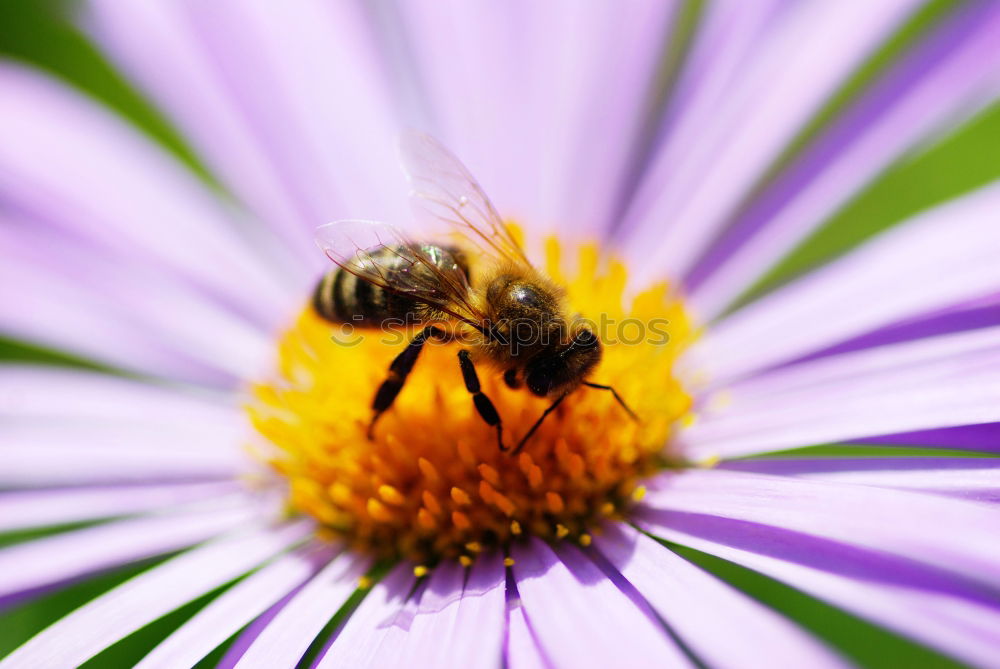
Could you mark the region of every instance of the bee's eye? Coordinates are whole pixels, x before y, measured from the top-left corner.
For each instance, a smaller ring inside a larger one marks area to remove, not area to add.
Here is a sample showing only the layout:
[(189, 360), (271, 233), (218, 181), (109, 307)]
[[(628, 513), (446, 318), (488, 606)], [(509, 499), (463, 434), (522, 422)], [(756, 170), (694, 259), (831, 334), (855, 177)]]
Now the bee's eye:
[(553, 383), (553, 379), (549, 369), (535, 369), (529, 373), (526, 380), (529, 389), (533, 394), (543, 397), (547, 395), (551, 388)]
[(598, 344), (598, 339), (594, 333), (588, 329), (584, 329), (577, 334), (574, 340), (574, 346), (577, 348), (586, 349), (595, 348)]

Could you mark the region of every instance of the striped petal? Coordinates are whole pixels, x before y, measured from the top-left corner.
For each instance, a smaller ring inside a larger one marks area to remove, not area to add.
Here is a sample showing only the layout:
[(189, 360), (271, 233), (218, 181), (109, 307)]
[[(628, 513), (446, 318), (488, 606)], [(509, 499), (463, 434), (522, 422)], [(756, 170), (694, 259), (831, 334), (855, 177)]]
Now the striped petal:
[(233, 421), (235, 412), (231, 396), (182, 387), (169, 387), (108, 374), (68, 368), (12, 364), (6, 363), (0, 367), (0, 417), (19, 421), (32, 420), (143, 421), (148, 425), (183, 424), (211, 425)]
[(847, 76), (919, 3), (902, 0), (862, 6), (854, 3), (795, 3), (775, 15), (768, 31), (755, 41), (755, 49), (744, 59), (733, 86), (723, 91), (717, 105), (688, 129), (689, 137), (697, 138), (686, 155), (670, 158), (667, 144), (658, 160), (672, 166), (669, 179), (647, 185), (660, 195), (642, 210), (630, 212), (629, 237), (623, 240), (629, 253), (647, 259), (648, 275), (637, 280), (658, 276), (665, 270), (675, 277), (686, 271), (793, 138)]
[(523, 1), (498, 5), (480, 2), (399, 2), (406, 44), (411, 43), (417, 71), (408, 73), (426, 86), (431, 115), (443, 137), (459, 152), (491, 193), (503, 215), (530, 223), (532, 229), (558, 227), (588, 236), (599, 235), (611, 220), (630, 174), (630, 163), (644, 138), (639, 135), (655, 79), (657, 66), (676, 3), (623, 3), (601, 0), (581, 5), (570, 0), (536, 3)]
[(358, 580), (370, 566), (368, 561), (348, 553), (341, 553), (312, 579), (282, 608), (253, 641), (236, 665), (242, 669), (266, 669), (274, 667), (294, 666), (299, 660), (322, 629), (349, 597), (358, 588)]
[[(647, 506), (660, 511), (705, 514), (777, 527), (847, 544), (903, 555), (916, 562), (934, 566), (985, 583), (1000, 584), (1000, 568), (995, 561), (997, 524), (1000, 520), (1000, 510), (995, 506), (887, 489), (728, 471), (689, 470), (681, 474), (662, 477), (655, 492), (648, 495)], [(927, 533), (927, 527), (934, 527), (934, 533)]]
[(33, 487), (106, 483), (220, 479), (229, 480), (253, 467), (244, 450), (247, 426), (234, 415), (227, 422), (198, 425), (144, 423), (67, 421), (8, 421), (0, 427), (0, 485), (11, 487)]
[(698, 275), (689, 276), (695, 309), (711, 320), (748, 285), (893, 162), (976, 114), (1000, 95), (1000, 54), (995, 47), (1000, 30), (1000, 10), (987, 3), (960, 10), (912, 53), (906, 55), (880, 82), (836, 123), (786, 175), (727, 231), (721, 245), (700, 263)]
[(525, 616), (543, 653), (556, 666), (627, 666), (634, 667), (691, 666), (690, 662), (669, 637), (646, 603), (635, 601), (619, 589), (588, 559), (575, 549), (567, 548), (557, 555), (542, 541), (533, 538), (529, 545), (515, 546), (513, 552), (515, 564), (512, 568)]
[[(495, 554), (480, 559), (468, 572), (453, 561), (443, 563), (436, 568), (420, 598), (408, 629), (399, 628), (401, 637), (394, 643), (388, 638), (376, 657), (374, 666), (425, 667), (495, 667), (500, 656), (503, 631), (504, 595), (505, 576), (500, 554)], [(476, 639), (475, 643), (460, 643), (447, 640)]]
[(720, 468), (730, 470), (796, 476), (800, 478), (839, 483), (866, 485), (939, 494), (982, 502), (1000, 503), (1000, 458), (942, 457), (892, 457), (851, 458), (847, 457), (759, 459), (721, 463)]
[(305, 537), (312, 529), (309, 523), (300, 523), (278, 528), (254, 528), (210, 543), (179, 556), (126, 582), (76, 610), (39, 633), (0, 662), (0, 667), (51, 666), (58, 667), (77, 666), (126, 635), (172, 610), (247, 572)]
[(0, 551), (0, 597), (21, 593), (27, 593), (105, 569), (181, 549), (234, 529), (254, 519), (261, 509), (244, 498), (232, 497), (196, 504), (155, 515), (107, 523), (83, 529), (55, 534), (47, 537), (13, 545)]
[(0, 492), (0, 532), (80, 522), (135, 514), (178, 505), (197, 500), (225, 496), (238, 490), (237, 481), (159, 485), (139, 485), (109, 486), (79, 489), (14, 491)]
[(978, 361), (974, 358), (946, 362), (948, 367), (958, 363), (959, 370), (950, 374), (936, 375), (919, 367), (906, 373), (889, 374), (859, 383), (856, 393), (849, 381), (829, 389), (819, 388), (788, 397), (776, 397), (771, 403), (708, 417), (683, 431), (680, 437), (685, 454), (696, 461), (717, 456), (726, 458), (816, 444), (863, 439), (869, 436), (924, 429), (1000, 421), (1000, 360), (996, 356)]
[(144, 669), (184, 667), (195, 666), (202, 658), (252, 620), (316, 573), (319, 565), (325, 563), (331, 555), (330, 550), (313, 547), (280, 556), (217, 597), (152, 650), (135, 667)]
[[(908, 557), (895, 556), (878, 549), (872, 551), (860, 550), (843, 543), (819, 539), (778, 527), (728, 519), (700, 513), (672, 512), (644, 515), (641, 525), (655, 535), (697, 549), (755, 570), (883, 626), (977, 666), (994, 666), (1000, 659), (993, 632), (1000, 623), (996, 595), (979, 584), (919, 566)], [(829, 507), (833, 508), (849, 495), (842, 494)], [(888, 530), (901, 518), (896, 518), (884, 527)]]
[(656, 542), (626, 525), (605, 527), (606, 532), (596, 540), (596, 545), (614, 566), (652, 605), (697, 657), (713, 667), (775, 666), (845, 667), (846, 663), (818, 641), (789, 621), (683, 559)]
[[(178, 123), (199, 138), (211, 134), (205, 146), (211, 160), (250, 202), (277, 215), (286, 233), (308, 238), (315, 226), (334, 219), (364, 216), (381, 220), (404, 221), (406, 189), (396, 161), (395, 138), (400, 125), (394, 114), (397, 107), (373, 44), (363, 8), (352, 3), (328, 3), (312, 0), (279, 9), (268, 1), (221, 1), (208, 6), (198, 2), (158, 3), (156, 7), (120, 8), (116, 2), (95, 2), (88, 6), (95, 36), (178, 118)], [(178, 84), (186, 90), (189, 84), (209, 94), (204, 100), (176, 100)], [(149, 54), (179, 49), (186, 55), (167, 64)], [(253, 192), (261, 181), (270, 181), (263, 195)]]
[[(372, 663), (384, 644), (389, 642), (390, 635), (395, 636), (394, 630), (408, 627), (416, 606), (415, 602), (408, 604), (408, 598), (414, 588), (415, 580), (411, 566), (404, 563), (397, 566), (380, 582), (375, 585), (336, 636), (318, 664), (317, 668), (379, 666)], [(382, 651), (393, 651), (398, 643), (398, 637), (395, 643)]]
[(297, 299), (275, 268), (237, 229), (237, 214), (157, 148), (90, 100), (35, 72), (5, 62), (0, 67), (0, 192), (17, 210), (68, 237), (84, 239), (135, 261), (166, 269), (190, 281), (260, 323), (274, 326)]
[(9, 306), (0, 317), (0, 330), (123, 368), (163, 377), (233, 387), (238, 380), (257, 373), (270, 356), (270, 342), (262, 328), (239, 317), (192, 287), (176, 274), (148, 267), (132, 259), (75, 241), (36, 225), (0, 223), (0, 249), (6, 261), (0, 269), (0, 299)]
[(1000, 239), (995, 230), (995, 213), (1000, 205), (1000, 187), (990, 186), (919, 216), (916, 220), (888, 231), (857, 251), (758, 301), (716, 324), (691, 350), (688, 364), (694, 369), (711, 369), (710, 375), (723, 384), (896, 321), (997, 292), (1000, 282), (1000, 265), (994, 261), (1000, 251)]

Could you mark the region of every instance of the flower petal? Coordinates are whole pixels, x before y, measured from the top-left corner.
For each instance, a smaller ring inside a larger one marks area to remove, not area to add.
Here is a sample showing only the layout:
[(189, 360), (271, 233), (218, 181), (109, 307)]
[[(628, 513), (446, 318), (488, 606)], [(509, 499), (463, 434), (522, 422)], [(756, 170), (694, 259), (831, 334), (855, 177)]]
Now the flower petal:
[(300, 590), (274, 617), (240, 658), (236, 666), (242, 669), (269, 669), (275, 667), (294, 666), (299, 660), (322, 629), (358, 587), (358, 579), (368, 569), (370, 561), (346, 552), (339, 555)]
[(686, 132), (698, 140), (687, 145), (686, 156), (674, 155), (668, 143), (656, 158), (660, 165), (670, 165), (669, 179), (662, 179), (663, 169), (653, 169), (646, 187), (660, 194), (651, 204), (628, 214), (626, 251), (646, 260), (649, 276), (636, 278), (639, 282), (666, 271), (675, 276), (685, 273), (767, 169), (787, 147), (792, 139), (858, 64), (919, 4), (910, 0), (903, 0), (863, 6), (852, 3), (794, 3), (775, 15), (767, 32), (755, 41), (755, 50), (746, 57), (732, 86), (721, 91), (712, 113), (704, 114)]
[(8, 487), (29, 487), (120, 482), (228, 479), (253, 467), (244, 450), (247, 427), (234, 416), (229, 421), (191, 425), (164, 425), (153, 422), (105, 422), (33, 420), (9, 421), (0, 426), (0, 485)]
[(381, 649), (383, 643), (392, 643), (386, 650), (391, 651), (398, 642), (398, 637), (393, 644), (388, 638), (393, 630), (400, 627), (408, 630), (416, 604), (407, 602), (414, 587), (415, 579), (412, 566), (404, 563), (394, 568), (383, 580), (376, 584), (333, 639), (331, 644), (317, 665), (317, 669), (336, 667), (359, 667), (378, 666), (372, 662)]
[(413, 44), (418, 79), (427, 87), (427, 99), (442, 134), (484, 183), (503, 215), (526, 222), (534, 229), (555, 225), (585, 236), (596, 236), (608, 225), (627, 179), (647, 107), (654, 93), (656, 71), (675, 5), (671, 3), (623, 3), (599, 0), (582, 5), (568, 0), (541, 3), (519, 2), (493, 6), (488, 3), (400, 2), (408, 44)]
[(78, 530), (65, 532), (17, 544), (0, 550), (0, 597), (29, 592), (108, 568), (184, 548), (239, 526), (253, 519), (260, 510), (242, 495), (199, 503), (155, 515), (106, 523)]
[[(387, 638), (372, 666), (429, 667), (495, 667), (500, 656), (503, 631), (504, 595), (505, 578), (501, 555), (483, 556), (468, 572), (453, 561), (442, 562), (434, 571), (421, 595), (408, 631), (400, 628), (401, 638), (394, 642)], [(468, 584), (463, 586), (468, 575)], [(474, 639), (474, 643), (463, 641)]]
[[(188, 9), (178, 2), (151, 2), (122, 4), (100, 0), (92, 0), (83, 5), (83, 22), (99, 44), (108, 51), (111, 58), (139, 84), (192, 140), (213, 170), (260, 219), (275, 227), (274, 245), (287, 245), (299, 262), (287, 271), (308, 275), (320, 269), (322, 258), (316, 252), (310, 236), (316, 220), (296, 197), (295, 184), (286, 178), (270, 154), (268, 142), (258, 134), (259, 127), (233, 94), (225, 68), (220, 67), (209, 45), (204, 43), (187, 18)], [(169, 60), (151, 56), (163, 53), (173, 54)]]
[[(1000, 207), (1000, 186), (990, 186), (923, 214), (908, 224), (896, 227), (849, 255), (765, 297), (719, 322), (689, 352), (688, 363), (692, 369), (709, 368), (712, 377), (723, 383), (778, 364), (901, 319), (993, 293), (1000, 287), (1000, 265), (994, 261), (1000, 253), (1000, 239), (995, 230), (995, 213)], [(934, 277), (922, 282), (919, 277)]]
[(244, 320), (191, 287), (176, 275), (148, 267), (133, 260), (72, 240), (32, 224), (13, 225), (0, 221), (0, 250), (6, 260), (0, 270), (0, 299), (9, 306), (0, 317), (0, 330), (124, 368), (165, 377), (228, 386), (257, 373), (270, 356), (270, 342), (260, 327)]
[(691, 666), (690, 661), (671, 640), (645, 602), (637, 602), (621, 591), (588, 559), (575, 548), (565, 546), (557, 555), (542, 541), (533, 538), (530, 545), (515, 545), (512, 554), (516, 562), (512, 569), (526, 617), (545, 656), (556, 666), (621, 666), (638, 667)]
[(915, 370), (872, 378), (867, 384), (860, 382), (855, 393), (850, 382), (844, 382), (830, 389), (814, 389), (787, 397), (776, 397), (771, 405), (764, 405), (707, 417), (681, 433), (682, 448), (687, 456), (696, 461), (716, 456), (727, 457), (779, 450), (800, 446), (837, 442), (905, 431), (988, 422), (1000, 420), (1000, 360), (995, 354), (980, 361), (973, 357), (956, 361), (945, 361), (945, 365), (960, 368), (952, 373), (935, 375), (935, 367), (926, 372), (918, 366)]
[(993, 294), (982, 298), (970, 300), (942, 309), (892, 323), (812, 353), (794, 362), (796, 364), (824, 357), (910, 341), (1000, 325), (1000, 294)]
[(690, 470), (680, 474), (660, 477), (656, 490), (647, 495), (646, 504), (656, 510), (705, 514), (769, 525), (850, 544), (907, 556), (915, 561), (939, 567), (985, 583), (1000, 584), (1000, 568), (995, 559), (997, 546), (996, 529), (1000, 520), (1000, 511), (995, 506), (895, 490), (720, 470)]
[(693, 513), (677, 512), (657, 513), (643, 517), (642, 525), (656, 536), (701, 550), (760, 572), (902, 634), (978, 666), (994, 666), (1000, 659), (993, 632), (1000, 623), (996, 594), (975, 583), (922, 567), (907, 557), (895, 556), (880, 550), (860, 550), (839, 542), (820, 539), (781, 528)]
[(314, 548), (302, 550), (279, 556), (214, 599), (152, 650), (136, 665), (137, 669), (192, 667), (215, 648), (272, 605), (315, 574), (319, 565), (327, 562), (331, 555), (329, 549)]
[(551, 669), (554, 665), (544, 654), (543, 650), (537, 641), (528, 621), (522, 604), (518, 600), (510, 603), (507, 620), (507, 639), (504, 657), (506, 665), (514, 669)]
[[(395, 117), (396, 106), (372, 43), (363, 7), (349, 3), (300, 2), (281, 9), (265, 1), (211, 3), (167, 3), (155, 8), (122, 8), (113, 3), (97, 2), (91, 8), (96, 33), (125, 64), (176, 115), (181, 126), (202, 137), (236, 118), (238, 125), (206, 143), (211, 159), (251, 202), (258, 202), (252, 190), (261, 179), (273, 181), (268, 211), (274, 211), (273, 199), (284, 195), (292, 204), (280, 212), (287, 218), (292, 205), (302, 234), (329, 220), (362, 216), (382, 220), (404, 220), (406, 191), (396, 158), (395, 139), (400, 124)], [(225, 100), (216, 93), (204, 103), (176, 101), (178, 89), (187, 91), (189, 80), (200, 90), (223, 89)], [(168, 65), (148, 55), (155, 52), (173, 52), (172, 45), (192, 53)], [(138, 33), (153, 40), (135, 38), (136, 25), (148, 28)], [(233, 164), (245, 156), (254, 158), (250, 165)], [(166, 67), (169, 81), (157, 82)], [(243, 173), (248, 166), (254, 166), (254, 174)], [(236, 146), (240, 153), (227, 153)]]
[(838, 483), (868, 485), (941, 494), (981, 502), (1000, 502), (1000, 458), (950, 457), (908, 457), (871, 457), (857, 458), (843, 457), (797, 458), (789, 457), (731, 461), (720, 463), (720, 468), (728, 470), (782, 475)]
[(76, 610), (39, 633), (0, 662), (0, 667), (77, 666), (116, 641), (166, 613), (239, 576), (302, 539), (312, 530), (311, 524), (302, 522), (278, 528), (254, 528), (210, 543), (179, 556), (135, 577)]
[(82, 489), (15, 491), (0, 492), (0, 532), (38, 527), (66, 524), (134, 514), (202, 499), (220, 497), (238, 490), (236, 481), (161, 485), (141, 485), (109, 486)]
[(13, 420), (40, 419), (48, 420), (143, 421), (149, 426), (175, 423), (208, 425), (231, 422), (237, 413), (229, 394), (216, 395), (207, 391), (180, 387), (169, 387), (104, 373), (60, 367), (12, 364), (5, 362), (0, 369), (0, 417)]
[(20, 211), (67, 236), (90, 240), (136, 262), (166, 268), (253, 317), (256, 322), (274, 326), (297, 299), (294, 285), (282, 285), (283, 277), (236, 229), (236, 213), (153, 145), (96, 104), (56, 82), (24, 68), (5, 63), (0, 66), (0, 182), (0, 194)]
[(954, 374), (964, 373), (969, 366), (983, 364), (1000, 352), (1000, 326), (923, 339), (816, 359), (774, 369), (753, 377), (737, 381), (726, 388), (727, 410), (742, 411), (753, 410), (758, 402), (762, 405), (808, 393), (831, 392), (849, 387), (852, 392), (873, 392), (882, 387), (899, 385), (908, 379), (913, 383), (925, 383)]
[(1000, 452), (1000, 422), (973, 425), (969, 425), (879, 436), (864, 441), (875, 444), (904, 445), (963, 449)]
[(745, 212), (725, 234), (722, 244), (700, 263), (698, 275), (689, 276), (695, 310), (711, 320), (761, 274), (890, 164), (943, 131), (973, 116), (1000, 95), (1000, 53), (995, 47), (1000, 28), (1000, 10), (988, 3), (961, 10), (893, 68), (808, 151), (750, 211)]
[(607, 526), (605, 534), (596, 539), (597, 547), (631, 584), (636, 587), (697, 657), (712, 667), (765, 666), (780, 667), (844, 667), (847, 663), (817, 640), (791, 622), (683, 559), (656, 542), (626, 525)]

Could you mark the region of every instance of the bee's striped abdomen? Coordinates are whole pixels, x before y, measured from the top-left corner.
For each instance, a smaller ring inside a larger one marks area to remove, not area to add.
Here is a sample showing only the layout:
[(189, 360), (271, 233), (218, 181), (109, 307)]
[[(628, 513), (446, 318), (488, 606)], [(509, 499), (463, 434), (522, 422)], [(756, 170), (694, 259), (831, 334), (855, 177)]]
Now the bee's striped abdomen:
[[(425, 306), (402, 294), (379, 287), (343, 268), (336, 268), (322, 278), (313, 295), (313, 305), (317, 313), (327, 320), (337, 323), (351, 323), (358, 327), (377, 327), (388, 321), (418, 323), (427, 310)], [(370, 262), (378, 265), (379, 272), (391, 286), (395, 272), (414, 272), (414, 267), (393, 247), (387, 246), (370, 251), (370, 258), (356, 263)], [(451, 259), (450, 252), (440, 257)]]

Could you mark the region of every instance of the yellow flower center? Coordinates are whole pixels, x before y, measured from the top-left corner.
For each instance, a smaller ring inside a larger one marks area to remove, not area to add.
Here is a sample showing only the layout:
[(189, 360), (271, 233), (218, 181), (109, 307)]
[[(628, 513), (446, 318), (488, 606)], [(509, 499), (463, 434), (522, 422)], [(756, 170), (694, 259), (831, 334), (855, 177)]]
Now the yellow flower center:
[[(690, 410), (691, 400), (673, 374), (675, 360), (693, 333), (680, 299), (664, 284), (652, 286), (625, 303), (626, 269), (619, 261), (602, 261), (596, 246), (582, 246), (570, 277), (561, 261), (559, 244), (553, 239), (546, 246), (548, 276), (565, 286), (570, 307), (592, 321), (604, 345), (604, 359), (587, 380), (613, 386), (639, 418), (634, 421), (609, 392), (580, 386), (548, 417), (518, 455), (499, 451), (495, 431), (477, 414), (457, 363), (458, 344), (427, 344), (392, 408), (381, 417), (370, 440), (367, 436), (373, 396), (406, 341), (406, 334), (359, 330), (348, 336), (307, 308), (281, 340), (276, 377), (255, 386), (249, 416), (270, 447), (269, 463), (289, 481), (289, 504), (353, 546), (381, 558), (408, 558), (422, 566), (453, 558), (469, 565), (477, 553), (528, 535), (589, 545), (591, 532), (602, 518), (622, 516), (643, 491), (641, 479), (676, 462), (669, 446), (675, 424)], [(482, 389), (499, 409), (508, 443), (517, 443), (552, 401), (509, 388), (498, 373), (481, 368)]]

